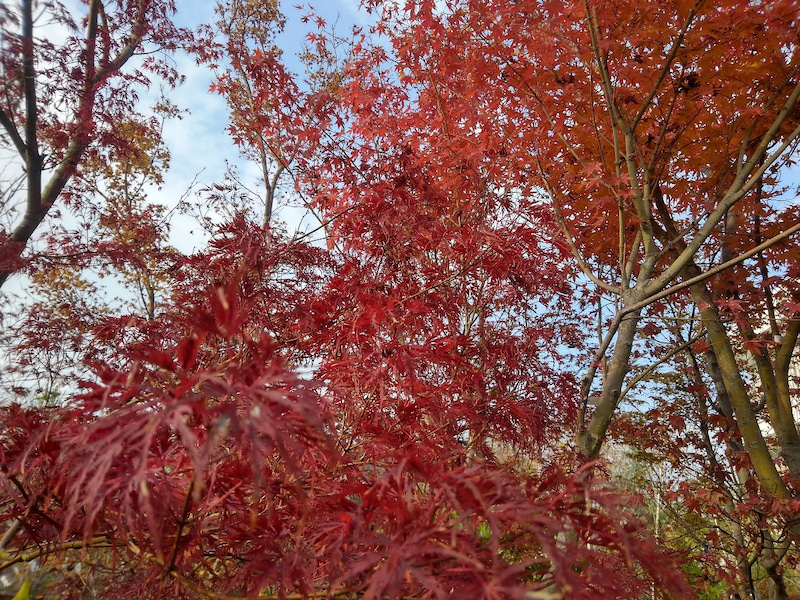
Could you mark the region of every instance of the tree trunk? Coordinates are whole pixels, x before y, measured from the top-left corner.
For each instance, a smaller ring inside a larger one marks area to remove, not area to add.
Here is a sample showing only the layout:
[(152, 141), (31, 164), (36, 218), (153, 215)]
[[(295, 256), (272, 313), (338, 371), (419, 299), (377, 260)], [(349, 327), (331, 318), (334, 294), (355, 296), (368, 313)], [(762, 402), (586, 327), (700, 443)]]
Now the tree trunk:
[[(616, 410), (621, 393), (624, 380), (629, 371), (629, 362), (640, 318), (641, 311), (637, 311), (626, 316), (621, 322), (618, 330), (614, 351), (605, 371), (603, 385), (599, 400), (588, 424), (578, 428), (577, 441), (578, 451), (587, 459), (592, 460), (598, 457), (606, 434), (611, 421)], [(633, 302), (640, 300), (636, 297)]]

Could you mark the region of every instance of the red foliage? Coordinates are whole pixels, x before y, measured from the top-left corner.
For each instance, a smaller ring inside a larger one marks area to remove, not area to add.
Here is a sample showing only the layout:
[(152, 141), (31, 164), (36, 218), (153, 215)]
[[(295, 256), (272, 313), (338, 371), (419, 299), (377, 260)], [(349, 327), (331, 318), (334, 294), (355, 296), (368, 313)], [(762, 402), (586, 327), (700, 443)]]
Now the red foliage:
[[(498, 113), (504, 95), (485, 94), (489, 110), (473, 111), (470, 82), (458, 83), (459, 53), (448, 49), (441, 67), (454, 87), (446, 95), (391, 74), (380, 46), (363, 45), (345, 67), (340, 88), (303, 98), (316, 112), (299, 116), (291, 78), (275, 56), (238, 49), (235, 59), (255, 84), (260, 104), (275, 101), (277, 106), (245, 129), (247, 110), (233, 124), (238, 141), (250, 143), (268, 129), (270, 143), (294, 154), (298, 184), (328, 221), (329, 252), (235, 218), (220, 228), (205, 251), (189, 257), (170, 255), (169, 300), (155, 319), (110, 313), (57, 322), (49, 317), (40, 321), (43, 340), (58, 339), (57, 326), (71, 328), (91, 372), (60, 408), (3, 407), (0, 523), (22, 523), (13, 543), (21, 551), (38, 545), (47, 554), (80, 544), (132, 569), (107, 581), (119, 597), (218, 597), (358, 595), (364, 598), (528, 598), (536, 591), (577, 599), (634, 598), (656, 587), (666, 596), (687, 597), (690, 591), (634, 515), (635, 500), (607, 487), (588, 464), (578, 468), (561, 443), (574, 431), (578, 394), (577, 373), (570, 360), (584, 353), (586, 322), (573, 308), (579, 306), (566, 246), (557, 240), (556, 216), (531, 186), (524, 147), (512, 148), (517, 122)], [(450, 39), (433, 16), (434, 2), (409, 3), (422, 25), (443, 36), (416, 38), (457, 46), (465, 32), (454, 28)], [(110, 243), (97, 249), (117, 268), (160, 250)], [(411, 72), (426, 58), (411, 30), (397, 32), (395, 50)], [(513, 3), (492, 3), (521, 28)], [(234, 97), (243, 90), (222, 77), (217, 89)], [(21, 346), (36, 349), (36, 336), (29, 335)], [(503, 74), (488, 67), (474, 78)], [(589, 165), (579, 175), (591, 177), (598, 169)], [(509, 127), (508, 138), (497, 136), (498, 127)]]
[[(14, 404), (3, 409), (2, 457), (3, 523), (25, 522), (14, 543), (20, 547), (78, 540), (103, 547), (136, 569), (137, 577), (115, 579), (121, 598), (156, 592), (182, 598), (222, 592), (254, 596), (265, 588), (310, 595), (320, 590), (361, 592), (365, 598), (423, 597), (525, 598), (528, 591), (556, 586), (573, 598), (628, 597), (648, 588), (651, 575), (664, 590), (685, 593), (679, 579), (671, 579), (654, 546), (619, 496), (594, 480), (589, 466), (571, 475), (554, 466), (538, 477), (517, 476), (491, 459), (476, 461), (464, 444), (464, 428), (496, 428), (495, 440), (542, 444), (537, 424), (516, 428), (531, 418), (523, 408), (492, 409), (462, 397), (469, 386), (484, 386), (488, 378), (469, 366), (468, 340), (431, 339), (428, 353), (418, 344), (381, 343), (385, 326), (436, 315), (437, 303), (425, 312), (426, 294), (411, 312), (398, 308), (354, 265), (342, 268), (316, 300), (298, 301), (310, 289), (275, 274), (309, 270), (319, 251), (294, 244), (284, 245), (239, 222), (213, 241), (211, 254), (186, 265), (183, 283), (176, 284), (185, 308), (154, 324), (102, 320), (97, 340), (118, 344), (112, 362), (94, 362), (95, 378), (61, 408), (26, 409)], [(285, 364), (327, 349), (331, 357), (320, 369), (325, 385), (298, 378)], [(455, 388), (442, 377), (428, 380), (424, 361), (450, 378), (472, 374)], [(205, 293), (188, 295), (200, 275), (210, 282)], [(336, 306), (344, 288), (353, 296), (348, 306)], [(640, 564), (641, 578), (626, 565)], [(541, 411), (533, 396), (528, 410)]]

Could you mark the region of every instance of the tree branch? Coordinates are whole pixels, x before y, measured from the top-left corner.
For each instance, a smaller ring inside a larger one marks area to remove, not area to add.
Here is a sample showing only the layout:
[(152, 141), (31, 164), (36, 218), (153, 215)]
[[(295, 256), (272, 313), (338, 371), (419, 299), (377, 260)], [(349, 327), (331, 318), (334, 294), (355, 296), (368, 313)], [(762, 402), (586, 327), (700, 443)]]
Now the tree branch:
[(674, 41), (666, 58), (662, 69), (656, 81), (653, 85), (651, 90), (631, 123), (631, 129), (634, 129), (641, 119), (657, 94), (660, 87), (669, 72), (691, 24), (697, 14), (699, 8), (704, 2), (704, 0), (699, 0), (690, 11), (682, 27)]
[(611, 343), (622, 321), (623, 316), (622, 312), (618, 312), (610, 325), (608, 331), (594, 355), (587, 373), (582, 380), (582, 401), (585, 406), (588, 402), (588, 398), (592, 383), (596, 374), (597, 368), (603, 359), (607, 350)]
[[(765, 172), (793, 142), (800, 138), (800, 124), (795, 128), (769, 157), (763, 158), (769, 146), (773, 142), (778, 131), (798, 102), (800, 95), (800, 82), (795, 87), (770, 128), (763, 136), (761, 142), (751, 157), (737, 174), (718, 206), (707, 216), (706, 221), (681, 253), (661, 275), (647, 286), (646, 293), (664, 288), (678, 275), (694, 256), (732, 206), (742, 199), (751, 188), (756, 185)], [(755, 168), (763, 159), (763, 164)]]
[[(92, 82), (93, 86), (98, 84), (111, 74), (119, 71), (128, 61), (132, 57), (142, 40), (142, 31), (146, 26), (146, 4), (145, 0), (140, 0), (137, 5), (137, 15), (132, 28), (131, 36), (126, 44), (119, 52), (116, 57), (96, 70)], [(102, 10), (102, 4), (97, 0), (98, 10)]]
[(781, 241), (789, 237), (800, 230), (800, 223), (798, 223), (788, 229), (774, 236), (761, 244), (742, 254), (737, 257), (710, 269), (696, 276), (668, 288), (663, 289), (659, 292), (651, 295), (636, 303), (622, 308), (620, 313), (625, 314), (634, 312), (643, 308), (674, 293), (687, 288), (695, 284), (700, 283), (736, 265)]
[[(16, 556), (4, 562), (0, 563), (0, 572), (16, 564), (30, 562), (42, 556), (49, 555), (71, 549), (96, 548), (106, 548), (116, 546), (109, 541), (106, 536), (99, 536), (86, 541), (76, 541), (47, 545), (40, 545), (34, 550), (27, 552), (20, 550)], [(7, 556), (11, 554), (10, 552), (3, 552), (0, 556)]]
[(22, 27), (23, 45), (23, 80), (25, 115), (24, 135), (25, 139), (25, 150), (24, 157), (26, 169), (27, 186), (26, 215), (34, 213), (40, 209), (41, 201), (42, 162), (39, 152), (37, 135), (38, 115), (33, 29), (33, 0), (24, 0), (23, 5), (23, 23)]
[(6, 131), (14, 144), (20, 157), (24, 160), (27, 154), (27, 148), (24, 141), (20, 135), (18, 130), (10, 116), (0, 107), (0, 123)]
[(179, 550), (179, 544), (180, 540), (183, 535), (183, 529), (188, 522), (188, 515), (191, 504), (192, 497), (195, 487), (194, 478), (190, 483), (185, 497), (181, 515), (178, 520), (174, 546), (168, 563), (166, 568), (170, 572), (174, 570), (177, 557)]
[(596, 285), (603, 290), (616, 295), (621, 294), (621, 288), (617, 286), (613, 286), (607, 283), (595, 275), (591, 270), (581, 255), (568, 228), (559, 204), (556, 199), (554, 192), (548, 183), (540, 167), (540, 173), (545, 189), (550, 197), (558, 225), (581, 271)]
[(791, 357), (796, 347), (800, 330), (800, 313), (796, 313), (791, 317), (780, 347), (777, 352), (775, 361), (776, 367), (776, 371), (782, 376), (788, 376), (788, 372), (791, 364)]
[(696, 334), (689, 339), (673, 349), (664, 356), (652, 363), (644, 370), (636, 375), (626, 386), (620, 394), (619, 400), (622, 400), (631, 389), (637, 384), (650, 374), (654, 372), (659, 366), (689, 347), (705, 335), (705, 331), (701, 329), (700, 333)]

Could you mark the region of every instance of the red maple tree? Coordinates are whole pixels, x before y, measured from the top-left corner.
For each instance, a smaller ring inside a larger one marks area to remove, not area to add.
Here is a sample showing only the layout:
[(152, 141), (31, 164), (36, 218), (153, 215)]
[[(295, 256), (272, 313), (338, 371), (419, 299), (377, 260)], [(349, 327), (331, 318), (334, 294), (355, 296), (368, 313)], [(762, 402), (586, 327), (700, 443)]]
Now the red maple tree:
[[(562, 237), (597, 297), (598, 349), (583, 370), (577, 449), (590, 460), (599, 456), (610, 426), (635, 385), (694, 343), (699, 388), (711, 390), (711, 414), (696, 413), (704, 426), (730, 441), (721, 445), (735, 466), (738, 499), (743, 493), (761, 516), (765, 552), (761, 557), (779, 598), (787, 595), (778, 564), (796, 538), (797, 456), (796, 382), (790, 374), (800, 323), (797, 307), (798, 208), (781, 179), (790, 177), (798, 141), (798, 101), (797, 4), (793, 2), (533, 2), (493, 0), (482, 2), (370, 4), (389, 20), (382, 28), (392, 42), (401, 75), (411, 83), (426, 120), (442, 134), (424, 148), (439, 158), (453, 148), (456, 159), (482, 154), (492, 157), (483, 171), (503, 170), (501, 187), (526, 200), (546, 193)], [(674, 426), (663, 433), (680, 437), (686, 421), (669, 407), (661, 412)], [(665, 298), (682, 303), (683, 327), (673, 326)], [(663, 330), (679, 331), (683, 340), (665, 348), (655, 337)], [(646, 403), (667, 404), (670, 398), (645, 397)]]
[[(686, 598), (691, 592), (638, 518), (632, 498), (607, 485), (594, 463), (634, 366), (659, 357), (636, 345), (646, 316), (663, 317), (665, 305), (643, 312), (670, 284), (692, 292), (679, 306), (698, 306), (714, 358), (726, 357), (740, 341), (782, 376), (798, 335), (793, 283), (774, 287), (772, 301), (754, 284), (735, 293), (711, 276), (750, 246), (734, 241), (737, 228), (758, 221), (760, 241), (790, 234), (796, 208), (778, 206), (771, 178), (794, 145), (797, 92), (792, 3), (730, 3), (727, 13), (701, 3), (479, 1), (388, 3), (370, 39), (360, 37), (326, 84), (305, 94), (275, 52), (266, 55), (232, 26), (227, 34), (233, 69), (216, 84), (239, 109), (232, 118), (235, 135), (277, 170), (264, 172), (268, 225), (275, 173), (290, 172), (299, 191), (320, 214), (330, 241), (326, 250), (236, 215), (218, 227), (207, 249), (158, 271), (163, 283), (160, 307), (137, 314), (110, 311), (70, 322), (44, 319), (45, 338), (69, 326), (89, 370), (64, 403), (43, 407), (5, 406), (3, 415), (0, 521), (7, 526), (0, 570), (39, 557), (93, 565), (104, 589), (124, 597), (631, 598), (650, 593)], [(761, 464), (735, 375), (725, 371), (731, 411), (719, 405), (732, 454), (741, 435), (750, 454), (740, 462), (755, 493), (787, 502), (768, 513), (772, 524), (791, 525), (792, 483), (774, 460)], [(770, 302), (784, 340), (775, 348), (762, 343), (753, 307)], [(762, 248), (767, 273), (794, 273), (794, 248), (785, 243)], [(104, 248), (116, 269), (131, 269), (133, 247), (120, 238)], [(137, 268), (164, 262), (161, 245), (142, 248)], [(743, 76), (723, 70), (730, 54), (749, 57)], [(764, 392), (779, 425), (786, 398)], [(62, 577), (63, 595), (81, 595), (76, 576)], [(612, 316), (594, 312), (606, 294), (617, 302)], [(666, 418), (674, 430), (687, 426), (676, 404)], [(596, 354), (590, 344), (595, 317), (605, 340)], [(791, 431), (777, 427), (775, 435), (790, 455)], [(715, 375), (708, 356), (699, 382), (708, 387)], [(321, 55), (330, 39), (321, 31), (313, 38)], [(741, 329), (719, 326), (729, 310)], [(665, 428), (655, 444), (666, 449), (671, 431)], [(22, 346), (36, 348), (37, 337), (29, 334)], [(602, 295), (580, 296), (594, 284)], [(602, 368), (602, 387), (591, 385)]]

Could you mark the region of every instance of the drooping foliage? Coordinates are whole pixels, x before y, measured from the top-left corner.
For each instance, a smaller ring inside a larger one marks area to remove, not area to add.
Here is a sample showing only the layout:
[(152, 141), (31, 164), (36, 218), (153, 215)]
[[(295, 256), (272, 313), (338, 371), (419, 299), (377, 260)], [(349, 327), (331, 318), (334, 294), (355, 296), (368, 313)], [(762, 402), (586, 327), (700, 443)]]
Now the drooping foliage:
[[(0, 521), (5, 524), (0, 570), (35, 558), (92, 565), (101, 588), (122, 597), (597, 598), (690, 597), (691, 592), (643, 525), (637, 499), (607, 484), (595, 460), (610, 435), (636, 449), (640, 460), (665, 461), (686, 481), (655, 502), (672, 502), (672, 515), (719, 517), (739, 530), (707, 573), (730, 577), (746, 595), (745, 568), (759, 560), (778, 595), (794, 540), (794, 427), (789, 370), (798, 332), (794, 223), (798, 213), (779, 183), (795, 151), (797, 96), (796, 3), (544, 2), (511, 0), (364, 2), (377, 21), (369, 35), (356, 32), (344, 56), (335, 52), (343, 42), (318, 16), (303, 61), (318, 67), (305, 77), (292, 75), (274, 41), (284, 22), (275, 4), (230, 0), (217, 13), (223, 39), (208, 39), (200, 58), (217, 62), (215, 88), (231, 105), (231, 134), (260, 168), (265, 209), (262, 220), (236, 208), (216, 226), (207, 247), (188, 257), (169, 247), (165, 215), (129, 185), (131, 177), (160, 177), (158, 137), (131, 125), (114, 130), (136, 151), (126, 154), (110, 144), (111, 164), (87, 159), (81, 192), (97, 187), (93, 245), (71, 235), (51, 235), (49, 253), (28, 266), (34, 278), (55, 272), (81, 304), (58, 303), (21, 321), (18, 351), (64, 383), (65, 400), (43, 406), (6, 405), (3, 415)], [(288, 179), (321, 221), (328, 247), (283, 232), (272, 215), (278, 182)], [(103, 305), (85, 272), (99, 266), (143, 298), (139, 308)], [(761, 429), (753, 402), (762, 393), (775, 437)], [(62, 596), (80, 596), (79, 576), (62, 576)], [(644, 417), (624, 415), (623, 399), (639, 401)], [(704, 520), (699, 539), (719, 542)], [(65, 348), (81, 370), (62, 368)], [(219, 183), (217, 203), (237, 190)], [(702, 474), (689, 480), (686, 460)]]
[[(416, 344), (385, 343), (403, 358), (396, 365), (373, 349), (387, 334), (375, 330), (384, 321), (421, 318), (376, 305), (381, 294), (372, 281), (356, 281), (357, 265), (333, 265), (322, 250), (277, 241), (241, 220), (214, 239), (208, 254), (187, 262), (174, 290), (181, 298), (173, 312), (156, 321), (104, 318), (95, 330), (95, 343), (114, 344), (116, 355), (91, 365), (95, 375), (64, 406), (30, 409), (15, 405), (3, 409), (4, 522), (22, 524), (14, 543), (40, 557), (82, 544), (86, 552), (104, 552), (137, 575), (109, 576), (104, 585), (127, 598), (160, 593), (174, 597), (254, 595), (264, 590), (305, 595), (358, 593), (364, 597), (525, 597), (533, 590), (567, 589), (573, 598), (624, 597), (650, 587), (650, 581), (620, 567), (632, 560), (657, 578), (667, 576), (649, 539), (616, 495), (584, 469), (569, 474), (559, 467), (538, 465), (535, 475), (516, 474), (491, 454), (478, 460), (472, 452), (487, 443), (476, 435), (468, 440), (459, 428), (479, 420), (460, 389), (437, 390), (420, 367), (419, 382), (393, 379), (419, 350)], [(508, 434), (508, 414), (485, 407), (483, 436), (512, 443), (521, 433)], [(320, 356), (323, 345), (331, 347), (317, 382), (300, 378), (286, 366)], [(340, 311), (342, 274), (350, 273), (349, 288), (362, 302)], [(445, 348), (429, 362), (468, 369)], [(664, 589), (681, 589), (679, 581), (664, 581)], [(372, 366), (376, 372), (369, 379), (362, 373)], [(361, 347), (364, 366), (353, 355)], [(339, 275), (324, 275), (335, 267)]]

